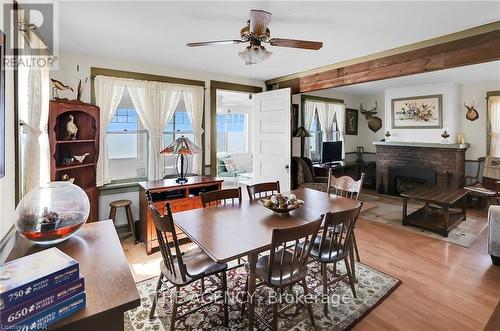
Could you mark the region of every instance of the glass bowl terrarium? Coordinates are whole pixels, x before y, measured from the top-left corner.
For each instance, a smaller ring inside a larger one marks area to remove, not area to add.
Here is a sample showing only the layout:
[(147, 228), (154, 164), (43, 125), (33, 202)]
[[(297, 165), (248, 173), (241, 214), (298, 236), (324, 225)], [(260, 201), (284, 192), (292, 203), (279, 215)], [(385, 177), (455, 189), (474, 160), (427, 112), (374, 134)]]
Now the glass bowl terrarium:
[(15, 212), (16, 226), (20, 234), (27, 239), (35, 243), (43, 245), (51, 245), (65, 240), (72, 236), (84, 225), (88, 218), (90, 210), (90, 202), (85, 192), (79, 187), (69, 182), (63, 181), (56, 181), (41, 186), (33, 190), (26, 194), (18, 205)]

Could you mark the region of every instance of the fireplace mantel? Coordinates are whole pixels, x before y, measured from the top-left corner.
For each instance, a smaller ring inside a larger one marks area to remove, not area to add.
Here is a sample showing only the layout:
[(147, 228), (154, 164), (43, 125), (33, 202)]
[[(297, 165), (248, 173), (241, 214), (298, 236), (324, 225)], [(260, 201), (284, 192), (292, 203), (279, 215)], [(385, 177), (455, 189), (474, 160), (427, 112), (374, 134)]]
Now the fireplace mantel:
[(471, 146), (468, 143), (462, 144), (435, 143), (428, 143), (412, 142), (390, 141), (375, 141), (372, 143), (376, 146), (392, 146), (399, 147), (397, 146), (406, 147), (412, 147), (429, 148), (452, 149), (466, 150)]
[(465, 167), (465, 152), (469, 148), (470, 144), (422, 143), (418, 142), (376, 141), (372, 143), (376, 146), (376, 156), (377, 184), (379, 187), (382, 183), (385, 193), (394, 184), (394, 177), (389, 181), (389, 177), (398, 173), (405, 173), (408, 178), (409, 174), (416, 173), (420, 170), (431, 170), (435, 172), (435, 180), (433, 184), (439, 188), (458, 188), (463, 187), (464, 183)]

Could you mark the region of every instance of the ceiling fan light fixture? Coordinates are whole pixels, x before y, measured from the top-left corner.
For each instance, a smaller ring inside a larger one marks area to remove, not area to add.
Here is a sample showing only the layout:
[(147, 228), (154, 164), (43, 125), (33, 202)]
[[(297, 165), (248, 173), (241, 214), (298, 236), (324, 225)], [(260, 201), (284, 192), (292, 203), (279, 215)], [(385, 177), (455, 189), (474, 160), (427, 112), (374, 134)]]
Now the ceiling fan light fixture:
[(258, 45), (251, 45), (247, 47), (246, 47), (244, 51), (238, 53), (240, 57), (240, 58), (244, 60), (246, 65), (256, 64), (265, 60), (271, 56), (272, 52), (269, 52), (264, 46)]

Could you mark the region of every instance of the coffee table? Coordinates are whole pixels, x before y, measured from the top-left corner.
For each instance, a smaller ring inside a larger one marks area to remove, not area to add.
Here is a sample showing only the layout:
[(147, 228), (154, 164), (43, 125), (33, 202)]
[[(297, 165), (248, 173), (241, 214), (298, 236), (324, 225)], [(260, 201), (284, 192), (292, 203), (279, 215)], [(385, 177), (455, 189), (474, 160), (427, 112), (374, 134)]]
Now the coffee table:
[[(448, 238), (449, 231), (458, 225), (462, 221), (466, 219), (465, 200), (469, 191), (464, 189), (442, 190), (431, 188), (419, 189), (400, 194), (403, 200), (403, 206), (402, 225), (411, 225), (423, 228), (437, 233)], [(419, 201), (425, 203), (425, 206), (407, 216), (407, 205), (409, 200)]]

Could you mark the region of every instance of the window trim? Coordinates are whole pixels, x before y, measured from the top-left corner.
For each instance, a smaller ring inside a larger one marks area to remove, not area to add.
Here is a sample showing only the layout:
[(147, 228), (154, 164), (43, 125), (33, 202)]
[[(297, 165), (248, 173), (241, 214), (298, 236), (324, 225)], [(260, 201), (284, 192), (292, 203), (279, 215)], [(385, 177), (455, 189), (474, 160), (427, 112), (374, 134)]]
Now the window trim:
[[(91, 104), (96, 105), (95, 94), (95, 79), (97, 75), (112, 77), (148, 81), (159, 82), (192, 86), (202, 86), (206, 91), (206, 82), (204, 81), (181, 78), (151, 74), (128, 71), (96, 67), (90, 67), (90, 82)], [(203, 132), (201, 145), (202, 151), (205, 152), (205, 135)], [(204, 95), (203, 102), (203, 118), (205, 119), (205, 115), (206, 95)], [(203, 120), (202, 125), (202, 129), (205, 130), (205, 120)], [(149, 147), (145, 157), (149, 159)], [(205, 153), (202, 154), (204, 164)], [(113, 180), (109, 183), (113, 185)], [(149, 140), (149, 134), (148, 136), (148, 142)], [(139, 177), (139, 181), (141, 181)]]
[(491, 138), (490, 134), (491, 132), (491, 128), (489, 112), (489, 98), (491, 97), (495, 97), (500, 96), (500, 90), (497, 90), (493, 91), (489, 91), (487, 92), (486, 101), (486, 133), (485, 131), (486, 137), (486, 155), (489, 155), (491, 146)]

